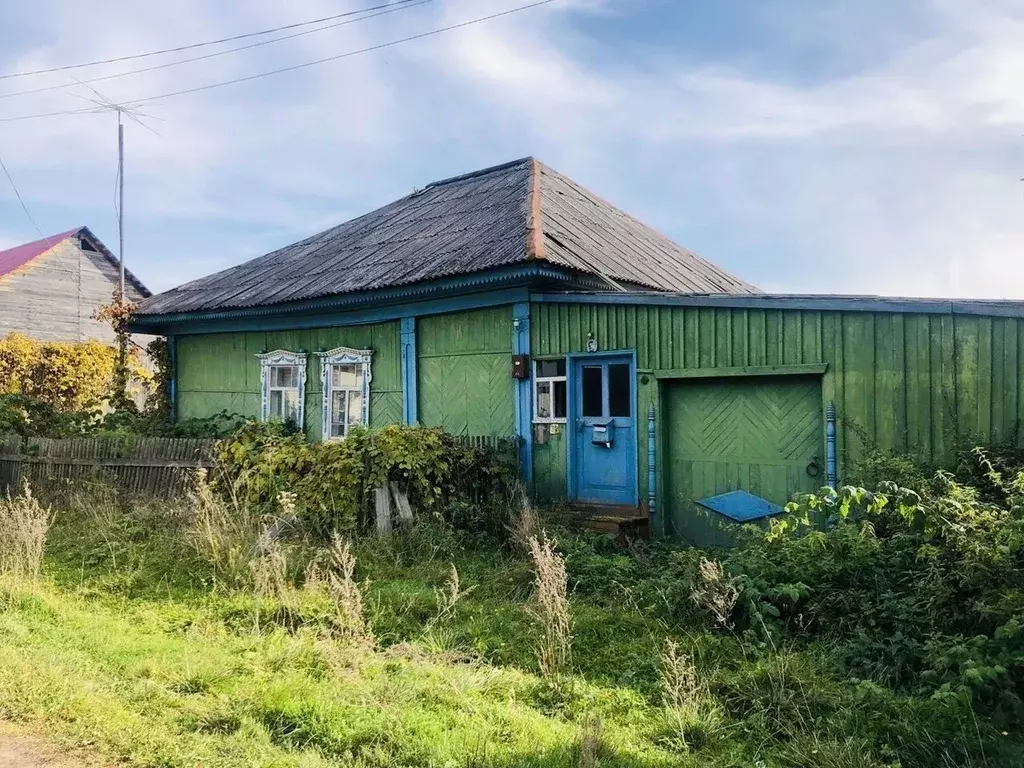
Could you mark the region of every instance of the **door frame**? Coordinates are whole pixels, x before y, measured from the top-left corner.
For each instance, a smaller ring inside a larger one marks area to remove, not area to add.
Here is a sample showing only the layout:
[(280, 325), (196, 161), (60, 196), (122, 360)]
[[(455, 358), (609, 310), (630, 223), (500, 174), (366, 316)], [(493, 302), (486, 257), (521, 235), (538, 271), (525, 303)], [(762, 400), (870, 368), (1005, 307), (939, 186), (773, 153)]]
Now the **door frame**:
[(578, 501), (578, 481), (576, 467), (577, 442), (580, 433), (576, 426), (580, 404), (576, 400), (577, 384), (576, 368), (578, 362), (616, 358), (628, 360), (630, 367), (631, 395), (631, 406), (634, 424), (633, 434), (633, 466), (629, 469), (632, 482), (632, 504), (639, 507), (639, 443), (640, 421), (638, 410), (639, 385), (637, 375), (637, 356), (635, 348), (594, 352), (567, 353), (566, 357), (567, 393), (567, 430), (569, 434), (567, 442), (567, 496), (570, 501)]

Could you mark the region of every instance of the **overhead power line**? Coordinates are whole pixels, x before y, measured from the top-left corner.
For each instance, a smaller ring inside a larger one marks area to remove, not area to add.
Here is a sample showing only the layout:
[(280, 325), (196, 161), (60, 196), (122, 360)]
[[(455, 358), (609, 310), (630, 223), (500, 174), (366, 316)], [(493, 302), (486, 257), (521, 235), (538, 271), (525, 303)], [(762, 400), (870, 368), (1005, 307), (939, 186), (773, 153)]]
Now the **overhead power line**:
[(241, 34), (223, 38), (154, 51), (82, 63), (0, 75), (0, 80), (32, 76), (83, 68), (179, 52), (251, 38), (296, 28), (313, 25), (398, 5), (405, 5), (413, 0), (396, 0), (374, 6), (315, 19), (276, 27), (260, 31)]
[[(556, 2), (556, 0), (539, 0), (500, 12), (376, 45), (303, 63), (252, 75), (171, 92), (122, 101), (125, 106), (135, 106), (150, 102), (214, 89), (308, 68), (322, 64), (392, 47), (405, 43), (435, 36)], [(0, 118), (0, 123), (67, 115), (89, 114), (97, 110), (89, 108), (76, 109)]]
[(73, 88), (78, 85), (102, 82), (123, 77), (135, 75), (214, 58), (279, 42), (325, 31), (409, 9), (437, 1), (435, 0), (403, 0), (402, 4), (394, 4), (380, 11), (319, 27), (207, 54), (117, 73), (81, 80), (76, 79), (74, 83), (66, 83), (0, 94), (0, 100), (20, 96)]

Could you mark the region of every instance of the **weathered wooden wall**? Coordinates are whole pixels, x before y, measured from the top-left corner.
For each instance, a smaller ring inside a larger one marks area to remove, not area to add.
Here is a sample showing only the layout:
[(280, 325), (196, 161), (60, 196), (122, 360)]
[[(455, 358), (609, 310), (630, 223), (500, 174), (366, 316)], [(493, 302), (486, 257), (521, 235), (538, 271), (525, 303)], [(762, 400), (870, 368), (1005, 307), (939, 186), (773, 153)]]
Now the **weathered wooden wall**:
[(320, 362), (315, 352), (343, 346), (373, 350), (370, 413), (371, 427), (402, 422), (402, 398), (399, 323), (395, 321), (368, 325), (293, 331), (228, 333), (177, 337), (177, 405), (179, 418), (206, 417), (224, 410), (253, 418), (258, 417), (260, 409), (260, 362), (256, 356), (259, 352), (279, 349), (308, 352), (305, 409), (305, 430), (312, 439), (319, 439), (321, 432), (321, 383)]
[[(852, 312), (538, 303), (532, 306), (532, 351), (535, 356), (585, 351), (588, 332), (594, 334), (601, 350), (636, 349), (640, 374), (639, 407), (641, 419), (657, 396), (657, 381), (644, 371), (824, 363), (829, 366), (822, 380), (823, 402), (834, 401), (840, 423), (838, 442), (841, 476), (871, 447), (911, 453), (930, 461), (948, 460), (958, 440), (1024, 443), (1020, 428), (1024, 413), (1024, 319), (943, 314)], [(565, 488), (564, 449), (534, 451), (534, 473), (550, 487)], [(646, 468), (646, 440), (640, 440), (638, 461)], [(646, 494), (646, 472), (640, 472), (642, 499)]]
[[(69, 238), (52, 250), (0, 279), (0, 336), (15, 331), (41, 341), (78, 341), (93, 339), (111, 343), (115, 340), (110, 324), (92, 319), (93, 313), (104, 304), (109, 304), (118, 281), (118, 268), (100, 253), (82, 251), (76, 238)], [(142, 298), (130, 281), (125, 288), (130, 299), (137, 302)]]
[(506, 436), (514, 434), (514, 382), (511, 375), (512, 333), (512, 306), (504, 306), (465, 312), (419, 318), (417, 325), (418, 390), (419, 421), (427, 426), (440, 426), (455, 434)]

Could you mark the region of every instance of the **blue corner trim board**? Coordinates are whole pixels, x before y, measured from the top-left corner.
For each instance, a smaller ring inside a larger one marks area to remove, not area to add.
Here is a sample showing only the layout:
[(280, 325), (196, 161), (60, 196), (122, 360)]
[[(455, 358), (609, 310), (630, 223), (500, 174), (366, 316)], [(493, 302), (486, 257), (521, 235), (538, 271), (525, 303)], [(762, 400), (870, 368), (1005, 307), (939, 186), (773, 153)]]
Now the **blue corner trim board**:
[(656, 487), (656, 408), (652, 403), (648, 411), (648, 511), (650, 520), (654, 520), (657, 508)]
[(838, 483), (836, 440), (837, 436), (836, 429), (836, 410), (833, 402), (829, 402), (826, 409), (826, 474), (828, 487), (836, 490)]
[[(532, 362), (530, 368), (530, 377), (523, 379), (514, 379), (515, 394), (514, 401), (516, 434), (519, 438), (520, 450), (521, 474), (528, 488), (532, 487), (532, 452), (533, 444), (531, 432), (532, 420)], [(513, 322), (512, 337), (513, 354), (529, 356), (531, 347), (530, 334), (530, 302), (520, 302), (513, 305)]]
[(177, 362), (176, 339), (172, 334), (166, 337), (168, 348), (169, 363), (170, 369), (169, 374), (168, 391), (167, 393), (169, 406), (168, 411), (168, 417), (171, 423), (177, 422), (177, 400), (176, 396), (177, 382)]
[(780, 514), (784, 511), (782, 507), (745, 491), (737, 490), (696, 501), (699, 505), (727, 517), (736, 522), (750, 522)]
[(401, 319), (401, 370), (403, 389), (403, 419), (405, 424), (410, 425), (416, 424), (418, 420), (417, 363), (416, 323), (415, 316)]

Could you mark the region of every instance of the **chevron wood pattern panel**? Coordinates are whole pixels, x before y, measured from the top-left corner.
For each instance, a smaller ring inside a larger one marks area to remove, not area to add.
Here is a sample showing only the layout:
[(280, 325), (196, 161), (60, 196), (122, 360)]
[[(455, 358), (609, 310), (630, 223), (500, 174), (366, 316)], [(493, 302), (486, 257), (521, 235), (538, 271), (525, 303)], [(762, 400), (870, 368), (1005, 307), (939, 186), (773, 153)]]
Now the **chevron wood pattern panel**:
[(585, 352), (588, 333), (593, 333), (601, 349), (636, 349), (640, 370), (682, 369), (824, 363), (829, 367), (822, 380), (824, 401), (835, 401), (840, 425), (838, 437), (841, 482), (857, 481), (857, 462), (873, 448), (913, 454), (930, 462), (949, 462), (958, 442), (1024, 444), (1024, 319), (931, 314), (567, 304), (541, 303), (532, 306), (531, 333), (532, 352), (535, 356)]
[(370, 404), (370, 427), (378, 428), (390, 425), (403, 423), (403, 393), (399, 391), (388, 391), (384, 392), (372, 392)]
[(419, 421), (428, 426), (440, 426), (456, 434), (471, 435), (506, 436), (514, 434), (514, 382), (511, 375), (512, 330), (512, 307), (499, 307), (421, 318), (418, 323), (417, 333)]
[(419, 366), (419, 421), (428, 426), (440, 426), (455, 434), (506, 436), (514, 432), (514, 390), (510, 372), (510, 354), (490, 355), (473, 355), (429, 358), (421, 360)]
[[(727, 537), (715, 516), (704, 512), (694, 505), (694, 500), (733, 490), (745, 490), (783, 505), (796, 493), (816, 490), (823, 481), (824, 451), (821, 382), (800, 377), (752, 377), (727, 380), (720, 379), (697, 383), (674, 383), (665, 390), (667, 469), (666, 483), (667, 505), (676, 531), (692, 542), (712, 546), (728, 544)], [(812, 461), (818, 465), (816, 477), (807, 472)]]

